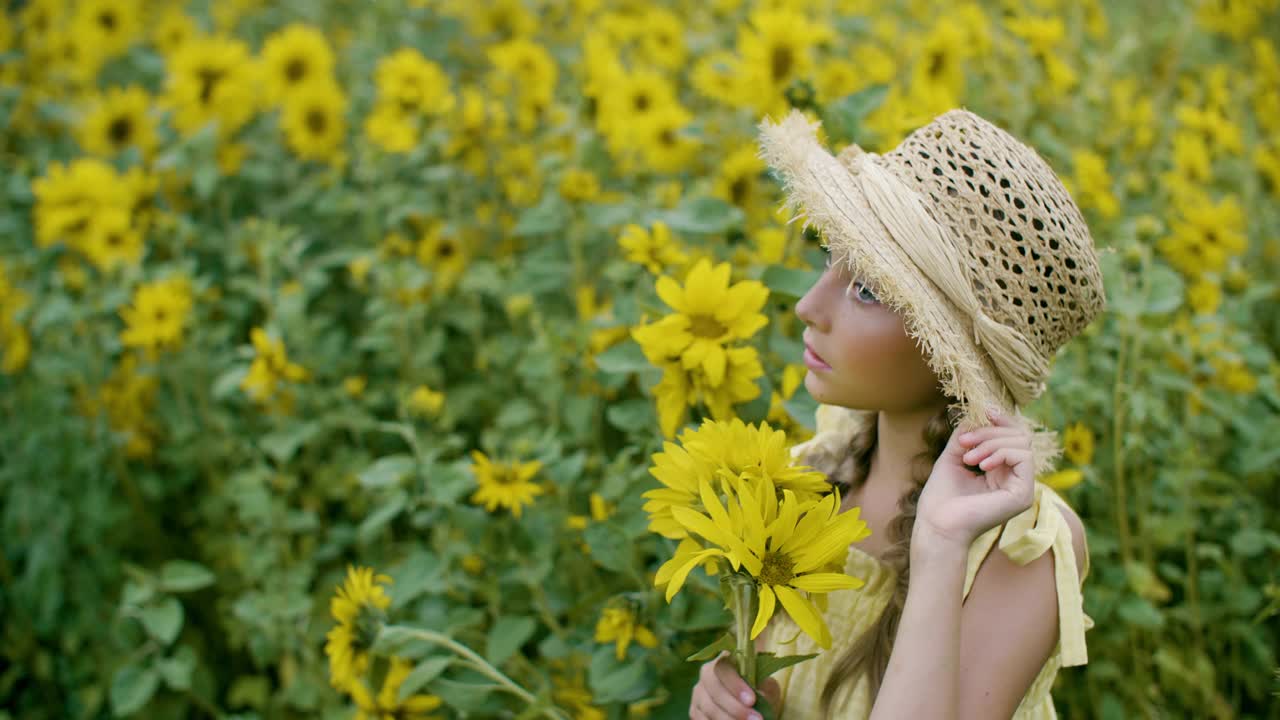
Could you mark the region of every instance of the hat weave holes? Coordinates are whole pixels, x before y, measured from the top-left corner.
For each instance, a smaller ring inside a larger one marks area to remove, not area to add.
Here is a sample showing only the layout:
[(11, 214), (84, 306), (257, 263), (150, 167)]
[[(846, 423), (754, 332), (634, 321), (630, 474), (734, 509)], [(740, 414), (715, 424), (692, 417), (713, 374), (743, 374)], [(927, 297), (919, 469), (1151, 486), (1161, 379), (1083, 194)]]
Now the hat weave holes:
[(906, 138), (895, 150), (884, 157), (897, 175), (926, 197), (925, 207), (936, 221), (949, 228), (960, 245), (975, 292), (988, 315), (1006, 325), (1017, 329), (1048, 358), (1093, 319), (1105, 304), (1100, 273), (1091, 258), (1092, 245), (1086, 224), (1077, 206), (1045, 161), (1033, 150), (998, 127), (965, 110), (951, 110)]

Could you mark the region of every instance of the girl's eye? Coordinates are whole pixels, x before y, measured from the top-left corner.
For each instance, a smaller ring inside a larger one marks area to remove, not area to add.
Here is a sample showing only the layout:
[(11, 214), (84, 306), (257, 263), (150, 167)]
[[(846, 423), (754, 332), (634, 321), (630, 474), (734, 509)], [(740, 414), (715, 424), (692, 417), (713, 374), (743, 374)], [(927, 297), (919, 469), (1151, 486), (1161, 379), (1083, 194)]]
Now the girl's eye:
[(862, 282), (855, 281), (847, 287), (845, 293), (848, 298), (852, 290), (858, 301), (867, 304), (874, 304), (878, 303), (878, 298), (868, 290)]

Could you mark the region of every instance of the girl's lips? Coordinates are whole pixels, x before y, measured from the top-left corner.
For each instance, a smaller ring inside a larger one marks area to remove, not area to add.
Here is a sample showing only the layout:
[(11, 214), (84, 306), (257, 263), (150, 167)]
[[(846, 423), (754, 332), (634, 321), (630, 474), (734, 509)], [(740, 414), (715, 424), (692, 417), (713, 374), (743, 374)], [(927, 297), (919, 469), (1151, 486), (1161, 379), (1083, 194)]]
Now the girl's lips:
[(811, 369), (818, 370), (832, 370), (830, 366), (808, 346), (807, 342), (805, 345), (804, 358), (805, 365)]

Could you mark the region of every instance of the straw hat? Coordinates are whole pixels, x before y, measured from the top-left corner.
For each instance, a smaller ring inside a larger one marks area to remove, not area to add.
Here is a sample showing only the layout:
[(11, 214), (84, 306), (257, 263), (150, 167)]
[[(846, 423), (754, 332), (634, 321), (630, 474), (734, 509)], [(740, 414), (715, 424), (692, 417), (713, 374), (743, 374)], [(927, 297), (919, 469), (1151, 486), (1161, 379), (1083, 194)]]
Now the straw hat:
[[(819, 124), (795, 109), (779, 123), (767, 118), (760, 124), (760, 156), (780, 176), (793, 217), (817, 228), (835, 263), (843, 263), (871, 284), (881, 301), (899, 313), (947, 393), (960, 401), (952, 407), (964, 427), (988, 426), (987, 407), (1015, 414), (1043, 392), (1051, 363), (1058, 350), (1105, 309), (1104, 287), (1092, 237), (1079, 209), (1055, 173), (1035, 151), (990, 122), (963, 108), (941, 114), (883, 155), (867, 152), (852, 143), (835, 157), (816, 139)], [(850, 418), (859, 411), (827, 408), (818, 413), (820, 444), (863, 424)], [(1027, 418), (1033, 428), (1037, 473), (1051, 469), (1060, 452), (1055, 436)]]

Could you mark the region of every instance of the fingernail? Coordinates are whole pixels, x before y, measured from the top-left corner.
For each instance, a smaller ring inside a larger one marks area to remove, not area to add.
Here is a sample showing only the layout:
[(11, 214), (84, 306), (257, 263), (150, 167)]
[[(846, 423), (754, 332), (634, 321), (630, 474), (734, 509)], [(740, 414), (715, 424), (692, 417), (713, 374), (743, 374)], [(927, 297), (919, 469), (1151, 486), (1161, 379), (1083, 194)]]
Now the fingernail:
[(740, 695), (742, 702), (748, 705), (752, 705), (753, 699), (752, 694), (748, 692), (742, 692)]
[(762, 716), (758, 713), (753, 711), (749, 713), (750, 720), (762, 720)]

